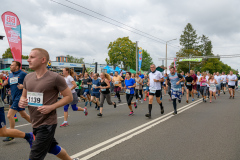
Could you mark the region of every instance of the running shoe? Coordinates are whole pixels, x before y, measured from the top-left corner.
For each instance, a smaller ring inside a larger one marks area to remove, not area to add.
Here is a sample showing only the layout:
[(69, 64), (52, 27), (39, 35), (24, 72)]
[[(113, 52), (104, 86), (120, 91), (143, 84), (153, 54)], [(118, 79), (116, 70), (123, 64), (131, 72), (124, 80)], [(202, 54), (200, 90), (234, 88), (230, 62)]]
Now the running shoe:
[(151, 114), (147, 113), (149, 114), (145, 114), (145, 117), (151, 118)]
[(85, 104), (86, 107), (88, 105), (88, 101), (86, 101)]
[(64, 123), (64, 122), (59, 126), (61, 127), (65, 127), (69, 125), (68, 123)]
[(136, 102), (134, 102), (134, 107), (137, 108)]
[(100, 110), (100, 107), (97, 107), (97, 110)]
[(191, 100), (194, 101), (194, 98)]
[(88, 114), (87, 108), (85, 106), (84, 111), (85, 116), (89, 115)]
[(231, 96), (228, 98), (231, 99), (233, 97)]
[(178, 100), (179, 103), (181, 103), (181, 100)]
[(207, 102), (205, 98), (204, 102), (206, 103)]
[(161, 110), (161, 114), (164, 114), (164, 108), (162, 106)]
[(91, 101), (90, 104), (90, 108), (92, 104), (92, 103)]
[(33, 133), (32, 132), (28, 133), (30, 134), (30, 138), (28, 139), (26, 139), (30, 146), (31, 149), (32, 147), (33, 142), (35, 139), (35, 137)]
[(204, 103), (204, 99), (203, 97), (203, 101)]
[(14, 140), (14, 138), (12, 137), (5, 137), (7, 138), (2, 141), (5, 142), (9, 142)]
[(114, 102), (114, 108), (116, 108), (116, 102)]
[(186, 103), (188, 103), (188, 100), (186, 100)]
[(97, 113), (97, 116), (102, 117), (103, 114), (99, 113), (98, 115)]
[(225, 94), (225, 91), (222, 92)]
[(177, 115), (177, 112), (174, 112), (171, 114), (176, 115)]
[(143, 103), (143, 99), (141, 99), (141, 103)]
[(234, 99), (234, 95), (232, 98)]
[(184, 96), (184, 91), (183, 94)]
[(97, 109), (98, 105), (97, 107), (97, 103), (95, 106), (95, 109)]
[(146, 101), (146, 98), (143, 100)]
[(121, 103), (121, 99), (120, 100), (119, 98), (118, 103)]
[(136, 100), (136, 103), (138, 103), (138, 100)]
[(133, 115), (133, 111), (132, 110), (129, 114), (129, 116)]
[(211, 100), (210, 103), (212, 102)]
[(220, 96), (220, 94), (217, 95)]

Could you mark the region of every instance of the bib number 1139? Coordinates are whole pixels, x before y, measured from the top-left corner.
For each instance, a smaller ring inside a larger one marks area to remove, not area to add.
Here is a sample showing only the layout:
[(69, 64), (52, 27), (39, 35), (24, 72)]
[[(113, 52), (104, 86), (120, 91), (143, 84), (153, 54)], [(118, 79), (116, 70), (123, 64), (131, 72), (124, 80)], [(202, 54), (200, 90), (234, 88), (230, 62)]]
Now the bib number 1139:
[(43, 105), (43, 93), (33, 92), (27, 92), (28, 104), (29, 106), (33, 106), (38, 107)]

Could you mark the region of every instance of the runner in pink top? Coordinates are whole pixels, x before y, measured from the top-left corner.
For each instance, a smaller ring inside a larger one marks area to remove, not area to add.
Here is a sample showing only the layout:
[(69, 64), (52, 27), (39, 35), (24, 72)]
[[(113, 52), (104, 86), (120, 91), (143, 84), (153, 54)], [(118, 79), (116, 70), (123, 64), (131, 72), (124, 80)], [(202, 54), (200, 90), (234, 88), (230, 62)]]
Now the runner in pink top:
[(200, 85), (200, 91), (203, 98), (203, 101), (206, 102), (206, 96), (207, 84), (206, 73), (203, 73), (203, 76), (199, 79)]

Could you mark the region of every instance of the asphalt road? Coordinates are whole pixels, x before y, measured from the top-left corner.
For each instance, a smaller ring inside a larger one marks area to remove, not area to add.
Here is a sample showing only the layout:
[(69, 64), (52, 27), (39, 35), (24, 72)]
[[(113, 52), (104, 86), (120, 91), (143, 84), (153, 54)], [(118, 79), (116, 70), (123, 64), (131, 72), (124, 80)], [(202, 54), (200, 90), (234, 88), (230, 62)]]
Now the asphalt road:
[[(138, 105), (138, 109), (134, 109), (135, 114), (132, 116), (128, 116), (129, 110), (126, 104), (125, 96), (122, 96), (122, 101), (115, 110), (112, 106), (105, 104), (102, 118), (97, 117), (98, 112), (92, 107), (88, 106), (89, 114), (86, 118), (82, 112), (73, 112), (70, 108), (69, 113), (69, 126), (62, 128), (58, 127), (56, 131), (56, 138), (59, 143), (72, 157), (81, 159), (104, 160), (145, 160), (149, 159), (156, 160), (240, 160), (240, 124), (240, 109), (239, 105), (240, 101), (238, 91), (234, 100), (229, 98), (228, 94), (222, 95), (211, 103), (204, 103), (200, 98), (196, 98), (194, 102), (187, 104), (185, 96), (180, 104), (178, 104), (179, 114), (175, 116), (171, 114), (173, 110), (172, 103), (168, 101), (168, 96), (163, 96), (163, 104), (165, 108), (165, 114), (161, 116), (159, 104), (158, 106), (154, 100), (152, 119), (148, 119), (144, 116), (147, 111), (147, 102)], [(12, 142), (6, 143), (1, 142), (5, 138), (0, 138), (0, 160), (27, 160), (30, 150), (28, 143), (23, 139), (16, 139)], [(17, 129), (26, 132), (32, 131), (31, 126), (18, 115), (20, 121), (16, 123)], [(58, 110), (58, 121), (60, 125), (63, 120), (63, 107)], [(55, 160), (56, 158), (51, 155), (47, 155), (46, 160)], [(79, 106), (83, 106), (83, 103), (79, 103)], [(117, 98), (112, 98), (114, 102)]]

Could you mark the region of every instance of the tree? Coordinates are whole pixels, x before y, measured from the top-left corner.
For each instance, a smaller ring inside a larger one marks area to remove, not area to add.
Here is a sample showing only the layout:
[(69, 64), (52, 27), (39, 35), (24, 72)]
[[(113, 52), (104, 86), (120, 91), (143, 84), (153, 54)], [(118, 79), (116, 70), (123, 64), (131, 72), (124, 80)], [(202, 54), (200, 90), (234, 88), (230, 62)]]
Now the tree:
[(123, 64), (124, 70), (127, 70), (128, 65), (131, 68), (135, 68), (136, 64), (136, 50), (135, 43), (132, 42), (129, 38), (130, 37), (122, 37), (124, 38), (119, 38), (115, 41), (110, 43), (108, 47), (109, 50), (108, 53), (109, 58), (106, 58), (105, 60), (107, 64), (109, 64), (114, 65), (114, 64), (118, 65)]
[(195, 48), (198, 43), (198, 37), (196, 33), (196, 29), (195, 31), (193, 27), (191, 24), (192, 23), (188, 23), (184, 29), (183, 33), (180, 37), (180, 45), (183, 46), (184, 49), (195, 49)]
[[(13, 58), (12, 53), (10, 48), (9, 48), (5, 51), (6, 52), (2, 54), (2, 58)], [(22, 55), (22, 59), (28, 59), (28, 55)]]
[(152, 59), (150, 55), (147, 51), (148, 50), (144, 50), (143, 48), (142, 53), (142, 62), (141, 69), (144, 71), (148, 71), (150, 67), (151, 64), (153, 64)]
[(84, 58), (79, 58), (68, 55), (67, 56), (68, 62), (71, 63), (79, 63), (83, 64), (84, 62)]
[(203, 35), (200, 37), (200, 45), (198, 47), (199, 49), (202, 54), (202, 56), (208, 56), (213, 55), (212, 50), (212, 43), (210, 39), (209, 41), (209, 38), (207, 36)]

